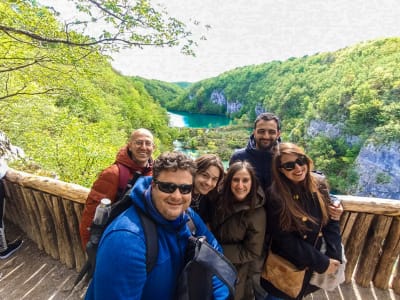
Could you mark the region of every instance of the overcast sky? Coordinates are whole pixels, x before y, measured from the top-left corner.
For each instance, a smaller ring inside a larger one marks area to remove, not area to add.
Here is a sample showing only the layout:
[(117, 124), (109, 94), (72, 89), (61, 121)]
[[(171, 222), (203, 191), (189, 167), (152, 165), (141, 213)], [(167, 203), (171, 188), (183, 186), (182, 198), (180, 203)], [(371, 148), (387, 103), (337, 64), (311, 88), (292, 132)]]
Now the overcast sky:
[[(117, 54), (113, 54), (112, 66), (125, 75), (135, 75), (151, 79), (157, 79), (170, 82), (183, 81), (193, 82), (212, 77), (237, 67), (314, 54), (319, 52), (334, 51), (360, 42), (378, 38), (400, 36), (400, 0), (157, 0), (164, 4), (172, 16), (182, 20), (196, 19), (202, 23), (211, 25), (212, 29), (206, 33), (207, 41), (201, 41), (196, 49), (196, 57), (189, 57), (179, 53), (179, 48), (152, 48), (124, 50)], [(71, 5), (61, 5), (67, 0), (39, 0), (40, 3), (51, 3), (66, 13)]]

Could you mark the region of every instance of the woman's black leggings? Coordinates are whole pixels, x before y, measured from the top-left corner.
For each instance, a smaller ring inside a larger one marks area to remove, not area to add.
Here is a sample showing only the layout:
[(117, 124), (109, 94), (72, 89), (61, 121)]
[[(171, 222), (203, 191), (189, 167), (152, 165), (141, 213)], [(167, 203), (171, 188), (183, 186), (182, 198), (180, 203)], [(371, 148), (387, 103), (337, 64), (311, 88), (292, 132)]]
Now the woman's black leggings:
[(3, 222), (4, 209), (5, 203), (5, 191), (4, 184), (2, 180), (0, 180), (0, 228), (2, 228), (4, 227)]

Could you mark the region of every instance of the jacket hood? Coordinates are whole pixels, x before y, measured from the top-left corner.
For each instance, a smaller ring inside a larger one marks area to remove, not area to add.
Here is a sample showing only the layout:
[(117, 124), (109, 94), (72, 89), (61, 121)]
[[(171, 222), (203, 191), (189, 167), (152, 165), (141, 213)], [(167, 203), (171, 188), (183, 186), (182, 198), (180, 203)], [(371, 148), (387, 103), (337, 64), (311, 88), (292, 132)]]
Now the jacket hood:
[(172, 221), (165, 219), (158, 211), (154, 205), (151, 194), (152, 188), (151, 184), (152, 180), (152, 176), (142, 176), (144, 177), (139, 177), (131, 191), (130, 197), (137, 209), (139, 209), (156, 222), (156, 223), (161, 225), (168, 230), (175, 231), (185, 225), (189, 218), (186, 213), (181, 214), (178, 218)]
[(251, 152), (255, 151), (259, 151), (256, 148), (256, 144), (254, 136), (254, 134), (250, 134), (252, 135), (250, 136), (246, 147), (246, 150)]
[(151, 157), (148, 161), (148, 163), (146, 167), (142, 167), (137, 164), (134, 160), (132, 160), (129, 149), (128, 150), (128, 145), (126, 145), (119, 150), (116, 156), (116, 158), (115, 162), (118, 163), (125, 165), (128, 168), (133, 171), (138, 171), (142, 174), (149, 175), (149, 173), (152, 169), (153, 165), (153, 160)]

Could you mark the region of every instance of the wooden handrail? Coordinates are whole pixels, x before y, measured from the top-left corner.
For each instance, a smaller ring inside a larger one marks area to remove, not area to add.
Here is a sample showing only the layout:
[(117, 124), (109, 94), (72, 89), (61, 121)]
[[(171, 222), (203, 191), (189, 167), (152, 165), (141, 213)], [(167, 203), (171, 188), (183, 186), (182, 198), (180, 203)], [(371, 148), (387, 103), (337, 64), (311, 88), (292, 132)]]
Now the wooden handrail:
[(81, 186), (77, 184), (69, 183), (47, 177), (34, 175), (24, 172), (9, 168), (6, 175), (6, 179), (21, 186), (30, 188), (46, 192), (53, 195), (80, 203), (84, 204), (90, 189)]
[[(58, 259), (69, 267), (80, 270), (85, 261), (85, 253), (81, 247), (79, 233), (79, 223), (89, 189), (78, 185), (10, 169), (5, 176), (6, 197), (11, 201), (7, 201), (6, 217), (21, 228), (39, 247), (54, 258)], [(343, 242), (348, 262), (346, 266), (346, 282), (350, 282), (353, 278), (360, 286), (367, 287), (372, 282), (376, 288), (387, 289), (392, 287), (395, 293), (400, 295), (400, 268), (398, 263), (400, 251), (400, 200), (381, 199), (365, 197), (337, 195), (342, 202), (345, 211), (340, 222)]]
[(379, 198), (365, 197), (358, 196), (340, 195), (336, 196), (343, 202), (344, 210), (347, 211), (351, 211), (365, 213), (369, 213), (377, 215), (396, 216), (400, 216), (400, 200), (396, 200)]

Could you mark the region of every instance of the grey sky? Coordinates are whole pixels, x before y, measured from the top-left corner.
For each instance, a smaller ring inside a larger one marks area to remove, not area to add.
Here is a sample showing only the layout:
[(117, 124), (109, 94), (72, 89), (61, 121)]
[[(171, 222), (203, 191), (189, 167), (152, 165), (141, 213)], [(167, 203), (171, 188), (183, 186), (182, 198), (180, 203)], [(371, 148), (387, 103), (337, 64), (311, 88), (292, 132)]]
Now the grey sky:
[[(213, 28), (206, 33), (207, 41), (201, 41), (196, 51), (197, 57), (190, 57), (181, 55), (178, 48), (152, 48), (123, 50), (113, 56), (112, 66), (125, 75), (136, 75), (151, 79), (157, 79), (167, 81), (195, 81), (216, 76), (223, 72), (241, 66), (264, 63), (274, 60), (284, 60), (290, 57), (299, 57), (320, 52), (332, 51), (364, 41), (378, 38), (400, 36), (400, 0), (235, 0), (157, 0), (164, 4), (172, 16), (182, 20), (197, 19), (203, 24), (210, 24)], [(41, 3), (51, 3), (60, 5), (67, 0), (42, 0)]]

